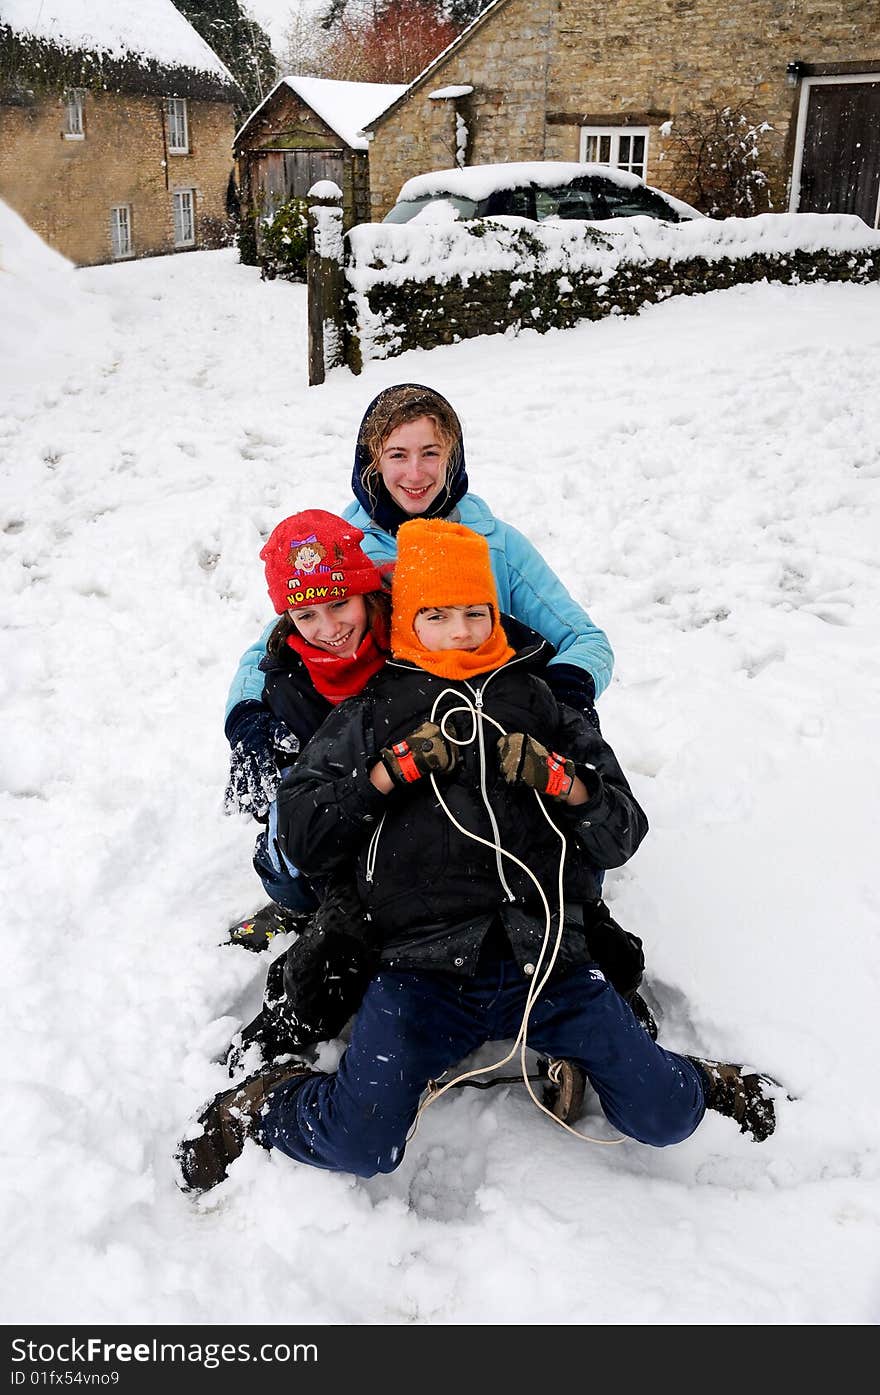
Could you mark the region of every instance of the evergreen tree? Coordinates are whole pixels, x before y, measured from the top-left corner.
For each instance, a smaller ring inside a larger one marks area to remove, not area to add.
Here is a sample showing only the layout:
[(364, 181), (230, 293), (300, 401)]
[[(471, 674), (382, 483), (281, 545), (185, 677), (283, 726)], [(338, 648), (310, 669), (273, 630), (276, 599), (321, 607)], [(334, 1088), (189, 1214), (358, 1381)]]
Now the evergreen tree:
[(441, 6), (443, 12), (457, 31), (461, 32), (484, 10), (491, 0), (446, 0)]
[(262, 101), (277, 80), (277, 67), (266, 32), (246, 12), (239, 0), (173, 0), (174, 4), (226, 65), (247, 98), (246, 107), (236, 114), (243, 119)]

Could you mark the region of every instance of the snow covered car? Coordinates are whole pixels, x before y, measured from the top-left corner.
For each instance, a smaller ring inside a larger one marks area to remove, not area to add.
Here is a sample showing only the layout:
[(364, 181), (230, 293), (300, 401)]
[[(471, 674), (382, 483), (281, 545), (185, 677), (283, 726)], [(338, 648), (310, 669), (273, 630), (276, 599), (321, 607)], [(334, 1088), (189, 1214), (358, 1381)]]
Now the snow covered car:
[(642, 215), (674, 223), (704, 217), (695, 208), (645, 183), (639, 176), (603, 164), (537, 161), (478, 165), (441, 170), (415, 176), (404, 183), (391, 210), (383, 218), (382, 223), (404, 223), (423, 215), (433, 221), (444, 216), (465, 220), (486, 217), (511, 216), (539, 222), (551, 218), (597, 221)]

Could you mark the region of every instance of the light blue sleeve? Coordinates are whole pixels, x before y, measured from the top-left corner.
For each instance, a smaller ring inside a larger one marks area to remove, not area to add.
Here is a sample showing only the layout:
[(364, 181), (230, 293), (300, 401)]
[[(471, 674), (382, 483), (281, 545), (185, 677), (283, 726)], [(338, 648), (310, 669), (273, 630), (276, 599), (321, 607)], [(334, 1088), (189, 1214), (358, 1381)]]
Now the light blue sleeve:
[(556, 662), (570, 664), (588, 671), (593, 677), (597, 697), (604, 691), (611, 679), (614, 660), (613, 650), (604, 631), (595, 625), (586, 611), (574, 599), (531, 542), (513, 526), (496, 521), (496, 527), (503, 531), (511, 597), (511, 614), (542, 634), (557, 650)]
[(267, 626), (258, 640), (246, 650), (242, 656), (228, 693), (225, 714), (226, 718), (234, 706), (245, 700), (262, 701), (265, 676), (259, 665), (265, 655), (268, 638), (278, 621), (277, 615)]
[(269, 812), (267, 832), (267, 846), (266, 851), (270, 862), (276, 873), (297, 879), (301, 874), (298, 868), (288, 861), (279, 844), (278, 837), (278, 823), (277, 800), (273, 800), (269, 807)]

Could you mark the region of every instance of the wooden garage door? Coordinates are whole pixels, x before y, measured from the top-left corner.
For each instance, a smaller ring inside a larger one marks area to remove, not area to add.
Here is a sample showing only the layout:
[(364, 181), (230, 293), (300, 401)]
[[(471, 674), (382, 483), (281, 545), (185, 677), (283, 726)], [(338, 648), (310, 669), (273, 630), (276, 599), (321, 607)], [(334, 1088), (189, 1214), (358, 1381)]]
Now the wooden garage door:
[(880, 80), (869, 81), (810, 84), (800, 180), (799, 212), (845, 212), (857, 214), (871, 227), (877, 226), (880, 185)]
[(328, 179), (343, 187), (343, 154), (341, 150), (292, 150), (261, 152), (257, 157), (257, 173), (256, 186), (261, 208), (266, 216), (271, 216), (280, 204), (290, 197), (305, 197), (313, 184), (319, 180)]

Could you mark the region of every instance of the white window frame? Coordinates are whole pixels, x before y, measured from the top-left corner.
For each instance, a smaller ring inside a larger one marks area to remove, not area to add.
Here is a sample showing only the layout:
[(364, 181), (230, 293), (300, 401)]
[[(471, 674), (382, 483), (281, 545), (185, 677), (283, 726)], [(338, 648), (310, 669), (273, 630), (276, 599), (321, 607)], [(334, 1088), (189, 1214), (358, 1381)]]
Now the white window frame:
[[(195, 189), (188, 188), (173, 191), (173, 207), (174, 247), (189, 247), (195, 245)], [(185, 229), (184, 220), (185, 216), (188, 220), (189, 228), (189, 236), (183, 236)]]
[[(610, 137), (610, 158), (606, 161), (597, 161), (608, 166), (639, 174), (644, 180), (647, 176), (650, 128), (629, 126), (585, 126), (580, 129), (580, 162), (588, 162), (587, 145), (591, 137)], [(620, 162), (620, 144), (621, 138), (644, 137), (644, 156), (642, 161), (635, 162), (631, 159)], [(634, 163), (641, 167), (637, 170), (632, 169)]]
[(165, 107), (167, 142), (167, 150), (170, 155), (189, 154), (187, 98), (170, 97), (165, 99)]
[(63, 135), (65, 140), (84, 140), (85, 134), (83, 109), (84, 101), (84, 90), (77, 88), (70, 88), (64, 93), (65, 109), (65, 128)]
[(131, 206), (127, 204), (111, 205), (110, 214), (111, 248), (114, 260), (120, 260), (129, 257), (133, 254), (133, 248), (131, 232)]

